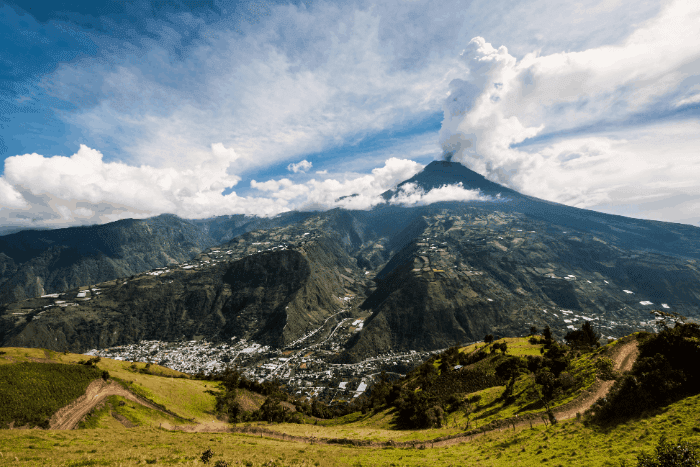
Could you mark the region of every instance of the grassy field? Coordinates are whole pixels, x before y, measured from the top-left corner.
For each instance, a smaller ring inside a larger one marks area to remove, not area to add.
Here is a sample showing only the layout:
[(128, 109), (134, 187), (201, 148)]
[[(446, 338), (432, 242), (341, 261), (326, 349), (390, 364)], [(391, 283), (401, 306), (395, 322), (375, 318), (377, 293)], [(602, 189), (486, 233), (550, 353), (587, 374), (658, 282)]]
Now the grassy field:
[(103, 429), (120, 428), (125, 426), (130, 428), (142, 426), (145, 427), (153, 427), (160, 426), (161, 423), (181, 426), (186, 424), (180, 419), (168, 415), (156, 410), (143, 406), (120, 396), (110, 396), (93, 410), (79, 426), (80, 429), (92, 429), (99, 428)]
[[(59, 431), (33, 430), (0, 430), (0, 466), (74, 466), (107, 465), (123, 466), (152, 464), (165, 465), (203, 465), (199, 458), (204, 450), (211, 448), (215, 455), (210, 465), (221, 459), (233, 465), (266, 466), (503, 466), (574, 466), (618, 466), (621, 459), (632, 461), (642, 450), (651, 451), (663, 433), (673, 440), (681, 436), (688, 441), (700, 443), (700, 396), (694, 396), (671, 405), (652, 416), (605, 429), (587, 427), (576, 421), (565, 422), (547, 429), (543, 426), (491, 432), (452, 446), (428, 449), (373, 448), (309, 444), (275, 440), (248, 435), (230, 434), (169, 432), (146, 426), (127, 428), (117, 422), (89, 430)], [(359, 437), (370, 437), (373, 428), (355, 427)], [(286, 426), (272, 424), (269, 429), (280, 430)]]

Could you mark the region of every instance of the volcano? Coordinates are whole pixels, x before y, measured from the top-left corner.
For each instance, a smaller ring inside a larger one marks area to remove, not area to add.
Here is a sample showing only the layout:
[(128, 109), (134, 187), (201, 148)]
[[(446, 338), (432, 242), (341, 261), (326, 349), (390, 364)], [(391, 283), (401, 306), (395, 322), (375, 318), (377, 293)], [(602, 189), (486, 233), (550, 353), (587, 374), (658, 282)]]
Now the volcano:
[[(39, 346), (56, 350), (84, 351), (88, 348), (129, 344), (141, 340), (168, 340), (195, 337), (224, 342), (237, 335), (278, 348), (334, 342), (330, 350), (339, 360), (356, 361), (395, 350), (433, 350), (482, 339), (485, 334), (517, 336), (548, 325), (558, 337), (589, 320), (604, 337), (618, 337), (637, 330), (653, 330), (657, 324), (650, 312), (657, 308), (700, 320), (700, 228), (686, 225), (626, 218), (573, 207), (531, 197), (491, 181), (458, 163), (437, 161), (382, 195), (388, 201), (409, 184), (426, 191), (457, 184), (485, 195), (478, 200), (462, 202), (451, 201), (411, 207), (383, 203), (368, 211), (336, 209), (324, 212), (291, 213), (269, 220), (228, 216), (199, 222), (167, 218), (167, 231), (159, 236), (138, 235), (138, 250), (129, 247), (130, 231), (109, 238), (109, 249), (97, 243), (89, 249), (74, 248), (65, 232), (47, 231), (3, 237), (0, 243), (0, 258), (16, 270), (23, 267), (22, 284), (44, 284), (43, 296), (5, 304), (0, 310), (0, 340), (5, 345)], [(42, 270), (58, 277), (70, 270), (82, 271), (85, 286), (70, 284), (62, 289), (48, 290)], [(130, 271), (124, 280), (100, 265), (116, 261), (138, 266), (140, 257), (151, 257), (147, 271)], [(335, 327), (362, 317), (364, 325), (344, 334)], [(173, 256), (182, 237), (193, 256)], [(94, 229), (111, 232), (109, 225), (81, 228), (80, 234), (89, 237)], [(53, 251), (63, 251), (61, 261), (51, 260)], [(31, 252), (23, 239), (32, 237)], [(91, 275), (89, 264), (101, 275)], [(47, 292), (66, 294), (53, 298)]]

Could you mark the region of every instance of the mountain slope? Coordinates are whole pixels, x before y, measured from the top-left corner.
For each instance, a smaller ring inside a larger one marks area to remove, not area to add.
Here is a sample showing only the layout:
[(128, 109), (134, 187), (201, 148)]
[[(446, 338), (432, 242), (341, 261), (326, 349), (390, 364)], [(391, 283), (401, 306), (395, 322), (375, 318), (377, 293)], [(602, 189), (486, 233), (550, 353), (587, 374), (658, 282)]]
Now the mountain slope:
[(633, 253), (611, 245), (588, 233), (569, 230), (517, 213), (490, 212), (480, 207), (466, 206), (438, 207), (422, 209), (423, 218), (413, 226), (424, 228), (409, 244), (396, 254), (376, 276), (377, 288), (361, 306), (373, 313), (347, 353), (351, 360), (391, 350), (429, 350), (481, 339), (485, 334), (518, 335), (528, 330), (531, 325), (539, 327), (550, 325), (560, 338), (570, 328), (585, 321), (593, 321), (605, 335), (617, 336), (632, 332), (651, 319), (649, 313), (654, 308), (667, 308), (691, 316), (700, 316), (700, 270), (694, 260), (641, 252)]
[(119, 277), (129, 276), (142, 271), (184, 261), (212, 245), (214, 241), (190, 222), (171, 215), (163, 215), (154, 218), (139, 220), (129, 219), (102, 225), (40, 231), (25, 231), (0, 237), (0, 303), (6, 303), (49, 293), (60, 292), (82, 285), (94, 284)]
[(170, 341), (203, 337), (221, 341), (236, 337), (274, 346), (285, 346), (320, 324), (331, 315), (343, 309), (346, 292), (344, 281), (353, 281), (349, 276), (353, 263), (332, 240), (320, 238), (299, 243), (295, 247), (281, 248), (254, 254), (245, 254), (243, 248), (251, 246), (240, 239), (234, 243), (242, 246), (237, 255), (215, 259), (213, 253), (200, 255), (197, 268), (186, 263), (135, 276), (127, 280), (108, 281), (92, 289), (74, 289), (60, 296), (31, 299), (0, 308), (0, 340), (4, 345), (82, 351), (154, 339)]

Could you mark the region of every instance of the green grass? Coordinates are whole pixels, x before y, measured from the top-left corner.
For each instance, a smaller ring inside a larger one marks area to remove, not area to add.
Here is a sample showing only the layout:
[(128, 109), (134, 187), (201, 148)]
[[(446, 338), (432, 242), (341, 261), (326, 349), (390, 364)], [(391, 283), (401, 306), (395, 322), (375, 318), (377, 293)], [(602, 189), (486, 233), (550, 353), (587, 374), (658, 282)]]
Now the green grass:
[[(0, 430), (0, 465), (72, 466), (87, 465), (202, 465), (199, 456), (209, 447), (216, 453), (211, 465), (218, 460), (227, 460), (231, 465), (348, 466), (432, 465), (517, 466), (563, 465), (617, 466), (622, 459), (633, 461), (642, 450), (651, 451), (663, 433), (671, 440), (682, 438), (700, 444), (700, 395), (681, 400), (646, 417), (632, 420), (624, 424), (605, 428), (586, 426), (573, 419), (548, 428), (538, 425), (489, 432), (451, 446), (431, 449), (375, 448), (295, 443), (240, 434), (170, 432), (157, 428), (161, 422), (182, 425), (179, 421), (119, 397), (110, 397), (84, 423), (85, 429), (68, 431), (24, 430)], [(385, 409), (377, 413), (351, 414), (336, 420), (320, 421), (316, 424), (257, 424), (268, 429), (293, 435), (320, 438), (345, 438), (375, 441), (427, 441), (460, 431), (465, 421), (449, 419), (447, 428), (420, 430), (395, 430), (393, 423), (393, 409)], [(143, 364), (131, 369), (131, 363), (102, 359), (98, 368), (128, 381), (139, 391), (179, 415), (194, 414), (202, 423), (213, 419), (214, 396), (206, 392), (216, 387), (218, 383), (141, 373)], [(525, 412), (528, 402), (519, 395), (532, 382), (523, 375), (515, 384), (516, 403), (505, 405), (498, 399), (504, 388), (500, 386), (481, 390), (481, 407), (476, 415), (479, 427), (490, 420)], [(557, 403), (564, 404), (594, 380), (594, 359), (607, 353), (607, 347), (574, 359), (570, 371), (580, 382), (561, 396)], [(15, 362), (48, 358), (44, 351), (29, 349), (2, 349), (6, 354), (0, 356), (0, 362), (8, 357)], [(66, 363), (86, 358), (78, 355), (49, 354), (50, 360)], [(520, 355), (531, 350), (512, 341), (507, 345)], [(138, 427), (127, 428), (113, 416), (117, 413)], [(148, 372), (168, 374), (168, 370), (152, 365)], [(0, 365), (0, 370), (22, 366), (13, 362), (9, 365)], [(458, 421), (460, 428), (452, 428), (452, 421)]]
[(111, 396), (107, 398), (92, 411), (80, 425), (80, 429), (90, 429), (99, 428), (110, 429), (121, 428), (125, 425), (118, 420), (115, 414), (122, 417), (134, 426), (157, 427), (162, 423), (168, 426), (180, 426), (188, 424), (184, 420), (164, 414), (162, 412), (144, 406), (127, 399), (120, 396)]
[[(647, 417), (609, 428), (588, 427), (576, 421), (565, 422), (550, 428), (539, 426), (491, 432), (452, 446), (429, 449), (373, 448), (330, 445), (311, 445), (238, 434), (169, 432), (146, 426), (128, 428), (118, 425), (87, 430), (61, 431), (29, 430), (0, 430), (0, 466), (143, 465), (155, 461), (156, 465), (202, 465), (199, 456), (210, 447), (215, 454), (210, 465), (219, 460), (228, 461), (231, 465), (328, 466), (459, 466), (463, 465), (488, 467), (505, 466), (618, 466), (620, 460), (633, 461), (639, 452), (652, 450), (663, 433), (672, 441), (679, 437), (700, 444), (700, 395), (677, 402)], [(371, 429), (364, 432), (358, 427), (358, 434), (371, 437)], [(268, 428), (278, 430), (285, 426), (272, 424)]]
[(82, 395), (90, 383), (101, 376), (102, 370), (88, 366), (53, 363), (21, 362), (22, 363), (0, 365), (0, 426), (7, 426), (14, 420), (15, 426), (34, 425), (46, 423), (53, 413)]

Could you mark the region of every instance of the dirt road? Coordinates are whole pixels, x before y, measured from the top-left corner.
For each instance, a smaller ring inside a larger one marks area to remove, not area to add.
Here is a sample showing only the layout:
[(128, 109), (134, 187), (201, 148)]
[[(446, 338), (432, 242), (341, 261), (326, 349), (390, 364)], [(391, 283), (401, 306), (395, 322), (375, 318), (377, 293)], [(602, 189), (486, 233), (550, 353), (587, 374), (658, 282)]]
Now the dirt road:
[[(575, 417), (578, 412), (582, 414), (598, 400), (606, 395), (615, 381), (603, 381), (597, 380), (594, 385), (588, 393), (580, 397), (571, 404), (567, 404), (567, 406), (554, 411), (555, 417), (559, 420), (565, 420)], [(619, 372), (629, 371), (636, 360), (638, 353), (638, 349), (636, 340), (634, 340), (623, 344), (620, 344), (611, 357), (615, 364), (614, 369)]]
[(149, 402), (137, 396), (116, 383), (112, 381), (107, 382), (101, 379), (92, 382), (88, 387), (85, 394), (70, 404), (64, 407), (54, 414), (50, 420), (50, 429), (74, 429), (83, 418), (88, 413), (96, 406), (106, 398), (113, 395), (122, 396), (132, 401), (153, 409), (163, 411)]

